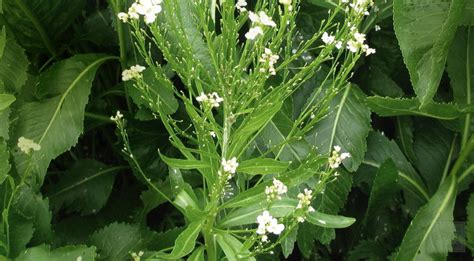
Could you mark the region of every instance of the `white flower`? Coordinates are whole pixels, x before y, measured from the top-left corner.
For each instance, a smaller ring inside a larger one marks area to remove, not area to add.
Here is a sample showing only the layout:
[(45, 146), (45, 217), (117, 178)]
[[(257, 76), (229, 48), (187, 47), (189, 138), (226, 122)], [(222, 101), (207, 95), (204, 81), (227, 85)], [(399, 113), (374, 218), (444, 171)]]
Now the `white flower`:
[(236, 157), (234, 157), (229, 160), (226, 160), (223, 158), (221, 163), (223, 168), (225, 172), (233, 174), (235, 174), (236, 170), (239, 165), (237, 162), (237, 161)]
[[(265, 48), (264, 52), (259, 60), (261, 62), (268, 64), (268, 71), (269, 71), (271, 75), (276, 75), (276, 71), (274, 67), (279, 58), (279, 56), (272, 53), (272, 52), (269, 48)], [(264, 72), (266, 70), (263, 68), (260, 70)]]
[(128, 21), (129, 15), (127, 13), (121, 12), (119, 13), (117, 14), (119, 15), (117, 15), (120, 20), (125, 23)]
[(341, 49), (342, 47), (342, 41), (337, 41), (335, 45), (335, 46), (337, 49)]
[(322, 37), (322, 41), (327, 45), (329, 45), (333, 43), (335, 39), (335, 37), (331, 35), (330, 35), (326, 32), (324, 32)]
[(263, 30), (261, 26), (265, 26), (276, 27), (276, 23), (263, 11), (259, 11), (258, 14), (257, 14), (253, 12), (249, 12), (249, 18), (255, 26), (249, 29), (249, 30), (245, 35), (246, 39), (254, 40), (257, 36), (262, 35), (263, 35)]
[(115, 116), (111, 116), (110, 118), (111, 120), (116, 122), (123, 118), (123, 114), (119, 111), (117, 111)]
[(285, 194), (287, 191), (287, 186), (283, 183), (277, 179), (274, 178), (273, 181), (273, 185), (271, 186), (266, 186), (265, 191), (266, 196), (267, 194), (267, 200), (270, 201), (274, 200), (275, 198), (280, 200), (281, 198), (281, 196), (279, 195)]
[(377, 53), (375, 52), (377, 51), (373, 48), (371, 48), (367, 45), (365, 45), (364, 44), (363, 49), (366, 54), (366, 56), (373, 54)]
[(347, 43), (347, 49), (352, 52), (355, 53), (359, 50), (359, 46), (357, 42), (353, 40), (349, 40)]
[(355, 32), (353, 36), (356, 42), (360, 44), (363, 44), (365, 42), (366, 36), (364, 33)]
[(223, 98), (220, 97), (216, 92), (212, 92), (212, 93), (206, 95), (206, 94), (202, 92), (199, 96), (195, 97), (198, 102), (210, 105), (212, 107), (219, 107), (220, 103), (223, 102)]
[(279, 3), (283, 5), (287, 5), (287, 6), (291, 5), (292, 1), (293, 0), (279, 0)]
[(127, 16), (125, 16), (123, 12), (119, 17), (122, 21), (127, 22), (128, 18), (133, 19), (139, 19), (140, 15), (144, 15), (144, 19), (147, 24), (153, 23), (156, 19), (158, 12), (159, 14), (162, 10), (161, 4), (163, 0), (136, 0), (131, 6), (128, 10)]
[(216, 133), (214, 131), (210, 131), (210, 133), (209, 133), (211, 137), (215, 138), (216, 137)]
[(140, 78), (141, 76), (141, 72), (143, 72), (146, 68), (142, 66), (138, 65), (134, 65), (136, 66), (131, 66), (130, 69), (127, 70), (127, 69), (122, 72), (122, 81), (128, 81), (134, 79)]
[(298, 209), (305, 208), (309, 206), (310, 206), (313, 195), (312, 194), (312, 190), (306, 189), (305, 187), (304, 192), (305, 193), (299, 193), (297, 197), (298, 197), (299, 201), (299, 202), (296, 208)]
[(268, 240), (267, 232), (270, 233), (277, 235), (281, 234), (285, 227), (283, 224), (279, 224), (277, 219), (272, 217), (269, 212), (265, 210), (262, 214), (257, 217), (258, 228), (257, 228), (256, 232), (257, 234), (262, 235), (262, 241), (264, 242)]
[(29, 154), (32, 150), (35, 151), (39, 151), (41, 148), (41, 146), (33, 141), (22, 136), (18, 139), (18, 143), (17, 145), (23, 153)]
[(375, 25), (374, 27), (375, 31), (380, 31), (381, 29), (381, 27), (379, 25)]
[(236, 10), (237, 8), (240, 12), (244, 12), (248, 9), (244, 8), (248, 5), (247, 4), (246, 0), (238, 0), (236, 4)]
[(345, 152), (340, 154), (341, 148), (340, 146), (336, 145), (335, 147), (334, 145), (334, 149), (332, 152), (332, 156), (328, 159), (330, 168), (335, 169), (339, 167), (343, 160), (350, 157), (351, 156), (350, 153)]
[(246, 38), (250, 40), (254, 40), (257, 36), (262, 35), (263, 35), (263, 29), (259, 26), (255, 26), (257, 27), (250, 28), (248, 32), (245, 35)]

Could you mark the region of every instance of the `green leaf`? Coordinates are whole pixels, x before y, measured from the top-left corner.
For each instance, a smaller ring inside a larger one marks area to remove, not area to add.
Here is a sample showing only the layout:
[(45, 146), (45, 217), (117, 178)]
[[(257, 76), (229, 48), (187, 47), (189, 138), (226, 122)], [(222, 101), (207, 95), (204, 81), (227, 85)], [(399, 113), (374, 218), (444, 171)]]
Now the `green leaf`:
[(219, 232), (216, 236), (216, 240), (217, 242), (224, 252), (227, 260), (231, 261), (246, 260), (253, 261), (257, 260), (253, 257), (249, 257), (250, 253), (248, 249), (243, 249), (243, 244), (236, 238), (228, 233), (223, 232)]
[(467, 235), (466, 239), (467, 244), (470, 248), (471, 249), (471, 253), (474, 253), (474, 193), (471, 193), (466, 209), (467, 216), (466, 229), (466, 235)]
[(463, 0), (454, 0), (450, 1), (438, 0), (429, 1), (421, 3), (417, 1), (394, 0), (394, 27), (405, 62), (408, 68), (413, 86), (421, 107), (428, 105), (432, 100), (435, 95), (443, 73), (449, 47), (452, 41), (457, 28), (461, 21), (463, 9), (467, 1)]
[(130, 252), (138, 252), (145, 249), (149, 240), (153, 239), (149, 230), (141, 227), (137, 224), (116, 223), (112, 223), (91, 235), (90, 242), (97, 248), (98, 254), (98, 260), (130, 260)]
[(80, 260), (85, 261), (94, 261), (96, 255), (95, 251), (95, 247), (79, 246), (67, 246), (51, 250), (49, 245), (41, 245), (36, 247), (30, 248), (25, 251), (18, 257), (14, 260), (21, 261), (35, 261), (39, 260), (58, 261), (76, 261)]
[(55, 44), (61, 42), (59, 39), (61, 35), (69, 26), (81, 12), (86, 3), (81, 0), (39, 0), (35, 1), (17, 0), (4, 0), (3, 3), (4, 18), (9, 29), (12, 30), (18, 42), (22, 44), (27, 49), (31, 51), (41, 51), (47, 49), (51, 54), (55, 54)]
[(8, 94), (0, 94), (0, 111), (4, 110), (10, 106), (15, 100), (16, 99), (15, 96)]
[(400, 150), (396, 143), (381, 134), (373, 131), (369, 136), (368, 141), (368, 152), (365, 157), (363, 164), (376, 168), (379, 168), (386, 160), (390, 158), (398, 169), (399, 183), (404, 190), (410, 193), (404, 197), (410, 196), (415, 196), (414, 200), (414, 204), (417, 205), (424, 203), (429, 199), (428, 191), (419, 175)]
[(197, 160), (177, 159), (167, 157), (160, 153), (161, 158), (169, 167), (176, 168), (184, 170), (196, 169), (203, 168), (208, 168), (210, 167), (206, 162)]
[(188, 261), (205, 261), (204, 252), (205, 252), (205, 248), (202, 246), (197, 248), (193, 251), (193, 252), (189, 257), (187, 260)]
[(4, 182), (8, 175), (11, 168), (9, 161), (10, 156), (7, 145), (0, 137), (0, 184), (2, 184)]
[(236, 171), (254, 175), (277, 174), (286, 171), (289, 166), (291, 162), (283, 162), (268, 158), (256, 158), (241, 162), (238, 167)]
[(292, 212), (296, 208), (298, 201), (294, 199), (288, 198), (283, 198), (275, 202), (268, 208), (268, 203), (265, 201), (254, 204), (254, 205), (238, 209), (225, 216), (219, 223), (219, 226), (225, 228), (256, 223), (257, 216), (261, 215), (264, 210), (268, 210), (272, 216), (277, 217), (283, 217)]
[(416, 154), (416, 166), (425, 181), (428, 191), (432, 195), (437, 190), (440, 184), (446, 176), (449, 169), (452, 164), (453, 158), (452, 154), (457, 144), (454, 133), (453, 133), (442, 126), (438, 121), (432, 120), (424, 120), (418, 120), (419, 126), (416, 130), (414, 142), (414, 150)]
[(442, 185), (435, 195), (430, 199), (428, 203), (419, 210), (410, 225), (404, 237), (395, 260), (436, 260), (445, 259), (448, 253), (452, 248), (452, 241), (454, 237), (454, 233), (455, 229), (453, 221), (453, 212), (457, 188), (457, 181), (455, 176), (451, 175)]
[(27, 79), (27, 71), (29, 64), (29, 62), (25, 54), (24, 49), (17, 44), (14, 40), (10, 38), (6, 38), (5, 45), (3, 49), (3, 54), (0, 58), (0, 81), (4, 82), (4, 87), (0, 86), (0, 93), (6, 92), (11, 93), (19, 93), (21, 90)]
[(203, 221), (196, 221), (189, 224), (185, 230), (179, 235), (175, 242), (172, 252), (168, 254), (164, 253), (159, 253), (153, 256), (156, 257), (166, 259), (177, 259), (185, 256), (192, 252), (194, 249), (197, 237), (198, 237), (200, 232), (203, 225)]
[(436, 103), (432, 102), (428, 103), (422, 107), (419, 101), (415, 98), (396, 98), (373, 96), (367, 98), (367, 103), (370, 108), (379, 115), (383, 117), (408, 115), (429, 117), (444, 120), (452, 120), (457, 118), (468, 112), (469, 110), (473, 110), (473, 108), (464, 107), (454, 104)]
[[(52, 215), (49, 209), (49, 203), (47, 199), (43, 199), (41, 195), (36, 194), (32, 189), (23, 185), (18, 188), (18, 192), (14, 196), (10, 209), (7, 222), (8, 224), (10, 239), (9, 237), (10, 247), (10, 256), (14, 257), (24, 250), (26, 245), (30, 242), (38, 244), (50, 239), (52, 233), (51, 228), (51, 221)], [(5, 217), (6, 213), (4, 210), (3, 214)]]
[(315, 145), (318, 151), (323, 154), (328, 154), (333, 150), (333, 146), (337, 145), (341, 147), (343, 152), (349, 152), (352, 156), (343, 162), (345, 167), (351, 172), (356, 171), (363, 159), (367, 148), (366, 140), (370, 127), (370, 110), (364, 104), (365, 94), (357, 87), (349, 84), (344, 90), (339, 93), (332, 99), (328, 115), (316, 124), (315, 128), (309, 132), (306, 138), (310, 144)]
[[(447, 61), (447, 70), (453, 92), (454, 101), (458, 104), (474, 106), (474, 26), (470, 27), (460, 27), (457, 32), (449, 53)], [(462, 136), (462, 147), (466, 143), (468, 138), (474, 130), (474, 118), (470, 112), (460, 119), (459, 119)]]
[(21, 177), (33, 173), (32, 177), (37, 179), (36, 184), (42, 184), (43, 178), (51, 160), (72, 147), (76, 142), (83, 129), (84, 110), (87, 103), (90, 90), (96, 71), (101, 64), (112, 58), (96, 55), (78, 55), (53, 65), (49, 70), (40, 75), (39, 83), (37, 87), (38, 93), (45, 96), (56, 95), (52, 97), (38, 102), (24, 102), (14, 116), (18, 118), (15, 129), (13, 130), (12, 147), (16, 145), (18, 138), (23, 137), (30, 139), (42, 146), (40, 150), (32, 152), (30, 156), (18, 151), (13, 152), (16, 168)]
[[(318, 212), (333, 215), (337, 215), (342, 208), (345, 204), (350, 191), (351, 191), (352, 181), (352, 175), (342, 170), (336, 180), (332, 182), (328, 183), (324, 189), (324, 193), (316, 195), (313, 205)], [(332, 228), (324, 228), (318, 225), (319, 226), (312, 226), (315, 231), (315, 238), (319, 240), (322, 244), (327, 244), (335, 238), (335, 230)]]
[(125, 167), (109, 167), (102, 163), (91, 159), (83, 159), (76, 162), (72, 168), (61, 175), (58, 183), (51, 185), (48, 195), (52, 206), (56, 213), (61, 209), (65, 209), (67, 213), (78, 212), (82, 215), (87, 215), (97, 213), (106, 204), (112, 190), (115, 178), (114, 174)]
[(472, 1), (467, 1), (464, 11), (463, 16), (463, 18), (461, 22), (461, 25), (470, 26), (474, 26), (474, 2)]
[(282, 252), (285, 258), (288, 259), (288, 258), (293, 252), (295, 243), (297, 240), (298, 230), (298, 226), (295, 226), (287, 235), (283, 238), (281, 242), (281, 246)]
[(392, 201), (392, 199), (396, 197), (396, 194), (400, 189), (398, 185), (398, 174), (397, 169), (392, 159), (388, 158), (380, 167), (377, 171), (376, 176), (373, 182), (368, 202), (368, 205), (365, 217), (365, 221), (368, 226), (376, 221), (373, 220), (377, 217), (377, 212), (384, 208), (389, 206)]
[(336, 215), (332, 215), (326, 214), (316, 211), (313, 212), (310, 212), (307, 216), (307, 221), (315, 225), (326, 228), (345, 228), (351, 226), (357, 220), (354, 218)]
[(402, 116), (396, 118), (396, 129), (395, 131), (396, 135), (395, 139), (403, 152), (412, 163), (416, 162), (416, 157), (413, 146), (413, 134), (414, 130), (412, 117), (408, 116)]

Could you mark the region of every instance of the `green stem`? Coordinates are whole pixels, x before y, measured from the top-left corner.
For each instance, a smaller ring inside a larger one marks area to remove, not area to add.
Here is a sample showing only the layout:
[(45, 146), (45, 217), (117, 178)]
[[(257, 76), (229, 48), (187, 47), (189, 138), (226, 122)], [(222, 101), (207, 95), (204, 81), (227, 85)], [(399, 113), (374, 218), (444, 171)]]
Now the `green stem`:
[(469, 157), (471, 152), (474, 148), (474, 134), (473, 134), (466, 143), (466, 144), (457, 160), (456, 161), (450, 173), (452, 175), (457, 175), (462, 166), (465, 162), (468, 157)]
[(89, 112), (85, 112), (85, 117), (97, 120), (108, 123), (114, 123), (110, 118), (110, 117)]

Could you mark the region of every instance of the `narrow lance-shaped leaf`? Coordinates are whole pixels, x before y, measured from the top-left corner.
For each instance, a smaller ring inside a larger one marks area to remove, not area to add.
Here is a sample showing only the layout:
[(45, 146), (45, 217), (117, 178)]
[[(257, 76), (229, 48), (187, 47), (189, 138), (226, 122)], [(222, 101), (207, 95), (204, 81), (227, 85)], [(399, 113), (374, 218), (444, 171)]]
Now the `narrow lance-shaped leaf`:
[(11, 142), (11, 147), (15, 147), (19, 138), (24, 137), (32, 140), (41, 146), (41, 150), (32, 152), (30, 156), (18, 150), (13, 153), (17, 171), (22, 176), (32, 173), (40, 185), (51, 160), (72, 147), (76, 142), (83, 129), (84, 110), (87, 103), (90, 90), (96, 71), (101, 64), (111, 58), (98, 55), (78, 55), (53, 65), (49, 70), (40, 75), (39, 83), (37, 87), (38, 95), (43, 97), (55, 95), (54, 97), (37, 102), (23, 102), (14, 116), (18, 118)]
[(349, 84), (344, 90), (337, 94), (331, 102), (330, 113), (324, 118), (316, 124), (315, 128), (311, 131), (306, 138), (310, 144), (315, 145), (318, 151), (323, 154), (329, 154), (333, 149), (333, 147), (337, 145), (341, 147), (343, 152), (349, 152), (352, 156), (343, 162), (345, 167), (351, 171), (356, 171), (363, 159), (367, 148), (366, 141), (370, 127), (370, 110), (364, 105), (365, 94), (357, 87)]
[(429, 202), (418, 211), (407, 231), (404, 237), (395, 260), (434, 260), (445, 259), (448, 253), (452, 248), (452, 241), (455, 229), (453, 221), (453, 212), (457, 188), (457, 181), (455, 176), (451, 175), (444, 183), (436, 193), (429, 201)]
[(272, 174), (276, 174), (284, 172), (290, 164), (290, 162), (283, 162), (268, 158), (255, 158), (257, 159), (252, 159), (241, 162), (237, 170), (239, 172), (256, 175)]
[(412, 84), (422, 107), (430, 103), (435, 95), (444, 70), (449, 47), (452, 41), (457, 28), (461, 21), (463, 9), (467, 1), (463, 0), (454, 0), (450, 1), (438, 0), (420, 2), (418, 1), (394, 0), (394, 27), (404, 59), (409, 71)]
[(337, 215), (334, 215), (326, 214), (316, 211), (312, 212), (310, 212), (307, 216), (307, 221), (315, 225), (326, 228), (345, 228), (350, 226), (357, 220), (354, 218)]
[(203, 223), (202, 221), (196, 221), (189, 224), (187, 228), (179, 235), (175, 242), (172, 252), (168, 254), (160, 253), (153, 256), (156, 257), (166, 259), (178, 259), (191, 253), (194, 248), (196, 241), (202, 227)]
[(244, 260), (255, 261), (255, 257), (249, 257), (250, 253), (248, 249), (243, 249), (243, 244), (236, 238), (228, 233), (223, 233), (221, 232), (217, 234), (216, 239), (217, 242), (224, 252), (227, 260), (232, 261)]

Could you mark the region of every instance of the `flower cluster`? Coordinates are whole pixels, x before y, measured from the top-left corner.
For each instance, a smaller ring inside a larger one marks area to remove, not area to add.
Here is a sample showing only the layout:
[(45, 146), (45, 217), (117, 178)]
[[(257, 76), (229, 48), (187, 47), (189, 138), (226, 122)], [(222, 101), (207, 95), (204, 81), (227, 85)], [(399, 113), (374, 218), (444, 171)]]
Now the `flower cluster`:
[(271, 186), (266, 186), (265, 191), (266, 196), (267, 194), (267, 201), (272, 201), (276, 199), (280, 200), (281, 199), (281, 195), (286, 193), (287, 191), (287, 186), (279, 180), (274, 178), (273, 181), (273, 185)]
[[(311, 205), (311, 201), (313, 197), (312, 192), (313, 191), (305, 188), (304, 191), (304, 193), (299, 193), (297, 197), (298, 197), (299, 201), (297, 207), (295, 208), (300, 209), (307, 209), (308, 212), (314, 212), (315, 210)], [(305, 218), (301, 216), (300, 216), (296, 218), (300, 223), (304, 222)]]
[(115, 116), (111, 116), (110, 119), (115, 122), (117, 122), (123, 118), (123, 114), (119, 111), (117, 111)]
[(224, 99), (219, 96), (216, 92), (213, 92), (206, 95), (205, 93), (201, 93), (201, 95), (197, 97), (196, 98), (197, 101), (201, 103), (209, 104), (212, 107), (219, 107), (219, 105)]
[(283, 224), (279, 224), (277, 219), (272, 217), (268, 211), (264, 211), (262, 214), (257, 217), (258, 229), (257, 227), (256, 233), (262, 236), (261, 240), (265, 243), (268, 239), (267, 233), (272, 233), (276, 235), (279, 235), (283, 231), (285, 227)]
[(122, 81), (128, 81), (133, 79), (137, 79), (141, 77), (141, 74), (146, 68), (142, 66), (138, 65), (133, 65), (135, 66), (131, 66), (130, 69), (127, 69), (122, 72)]
[(329, 159), (329, 164), (330, 168), (335, 169), (339, 167), (343, 160), (350, 157), (351, 156), (350, 153), (344, 152), (346, 153), (340, 153), (341, 149), (341, 147), (336, 145), (335, 147), (334, 145), (334, 150), (332, 151), (332, 155)]
[(351, 2), (349, 5), (357, 14), (369, 15), (368, 9), (369, 7), (374, 5), (374, 2), (371, 0), (354, 0), (352, 4)]
[(236, 170), (239, 165), (237, 162), (237, 161), (236, 157), (232, 157), (230, 160), (226, 160), (223, 158), (221, 162), (222, 166), (224, 171), (231, 174), (235, 174)]
[[(279, 57), (278, 55), (272, 53), (272, 52), (269, 48), (265, 48), (264, 52), (262, 55), (262, 56), (259, 61), (263, 63), (268, 64), (268, 70), (271, 75), (276, 75), (276, 71), (274, 67), (274, 64), (278, 61)], [(265, 68), (261, 68), (260, 70), (261, 72), (265, 72), (266, 70)]]
[(18, 140), (18, 144), (17, 145), (20, 149), (20, 150), (26, 154), (29, 154), (32, 150), (35, 151), (39, 151), (41, 148), (41, 146), (33, 141), (24, 137), (20, 137)]
[(238, 0), (236, 4), (236, 10), (237, 8), (240, 12), (244, 12), (248, 10), (246, 8), (247, 4), (246, 0)]
[(261, 27), (265, 26), (276, 27), (276, 23), (263, 11), (259, 11), (257, 14), (252, 12), (249, 12), (249, 18), (252, 22), (254, 26), (254, 27), (250, 28), (248, 32), (244, 35), (247, 39), (254, 40), (257, 36), (262, 35), (263, 35), (263, 28)]
[(283, 5), (290, 6), (292, 2), (292, 0), (279, 0), (279, 3)]
[(128, 14), (123, 12), (118, 13), (118, 17), (121, 21), (126, 22), (130, 19), (134, 19), (138, 20), (141, 14), (144, 18), (144, 19), (147, 24), (153, 23), (156, 19), (158, 13), (162, 12), (162, 8), (161, 6), (162, 0), (136, 0), (131, 6), (128, 10)]
[(367, 56), (376, 52), (375, 49), (371, 48), (366, 44), (364, 43), (366, 39), (366, 35), (362, 33), (356, 31), (353, 35), (353, 39), (351, 39), (347, 42), (347, 46), (348, 50), (354, 53), (358, 52), (360, 48), (361, 50), (366, 53), (366, 57)]

